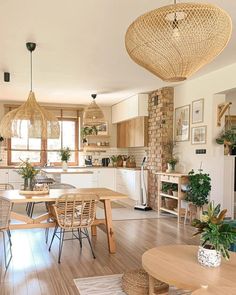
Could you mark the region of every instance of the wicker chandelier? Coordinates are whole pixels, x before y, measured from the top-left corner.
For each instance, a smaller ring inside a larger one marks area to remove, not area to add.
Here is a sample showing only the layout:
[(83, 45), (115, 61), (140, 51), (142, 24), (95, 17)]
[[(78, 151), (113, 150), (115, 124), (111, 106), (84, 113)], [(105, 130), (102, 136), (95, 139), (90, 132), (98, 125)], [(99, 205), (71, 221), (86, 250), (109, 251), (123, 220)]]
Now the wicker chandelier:
[(30, 52), (31, 70), (31, 89), (27, 101), (17, 108), (9, 112), (5, 115), (1, 121), (0, 128), (0, 132), (1, 136), (5, 138), (18, 137), (22, 137), (23, 133), (22, 125), (26, 125), (23, 123), (27, 122), (28, 132), (28, 138), (40, 138), (45, 139), (50, 138), (52, 139), (59, 138), (60, 134), (60, 126), (58, 121), (54, 114), (48, 111), (42, 107), (38, 104), (35, 98), (34, 92), (32, 90), (32, 53), (36, 47), (36, 43), (29, 42), (25, 44), (27, 48)]
[(100, 107), (96, 104), (95, 100), (97, 95), (96, 94), (92, 94), (93, 101), (91, 102), (85, 110), (83, 116), (83, 125), (86, 126), (97, 126), (102, 124), (106, 122), (105, 119), (103, 112)]
[(125, 42), (127, 51), (131, 58), (138, 64), (165, 81), (172, 82), (176, 82), (185, 80), (196, 72), (202, 67), (212, 61), (215, 57), (221, 53), (226, 46), (231, 36), (232, 30), (232, 22), (230, 16), (223, 10), (215, 5), (198, 3), (182, 3), (176, 4), (176, 0), (174, 4), (162, 7), (140, 16), (130, 25), (126, 33)]

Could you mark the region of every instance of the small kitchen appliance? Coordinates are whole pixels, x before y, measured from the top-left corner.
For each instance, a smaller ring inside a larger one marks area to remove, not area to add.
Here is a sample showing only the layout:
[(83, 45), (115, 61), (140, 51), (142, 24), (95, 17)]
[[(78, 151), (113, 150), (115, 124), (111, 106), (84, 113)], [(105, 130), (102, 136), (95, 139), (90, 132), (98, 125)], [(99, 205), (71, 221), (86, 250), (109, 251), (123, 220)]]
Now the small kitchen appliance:
[(84, 160), (85, 162), (85, 166), (92, 166), (92, 156), (88, 155), (86, 155)]
[(110, 158), (102, 158), (102, 166), (107, 167), (108, 166), (110, 162)]

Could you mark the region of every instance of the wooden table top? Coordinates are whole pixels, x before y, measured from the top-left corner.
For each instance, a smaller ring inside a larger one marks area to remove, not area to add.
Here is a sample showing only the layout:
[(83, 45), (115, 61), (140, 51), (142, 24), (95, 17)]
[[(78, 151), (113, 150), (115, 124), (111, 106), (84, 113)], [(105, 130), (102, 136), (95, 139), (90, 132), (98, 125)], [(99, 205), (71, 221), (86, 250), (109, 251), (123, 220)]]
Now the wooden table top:
[[(151, 249), (144, 253), (142, 257), (142, 263), (145, 270), (153, 277), (160, 280), (180, 288), (194, 291), (204, 287), (212, 288), (225, 287), (236, 288), (236, 253), (230, 252), (230, 261), (227, 261), (222, 258), (222, 263), (220, 267), (216, 268), (209, 268), (201, 266), (198, 262), (197, 259), (198, 246), (182, 245), (168, 245)], [(201, 293), (204, 294), (208, 295), (208, 293)], [(226, 292), (221, 294), (227, 294)]]
[(109, 199), (111, 200), (128, 198), (128, 196), (106, 188), (82, 188), (80, 189), (51, 189), (48, 194), (42, 195), (23, 195), (19, 194), (19, 190), (10, 190), (0, 191), (0, 197), (3, 197), (9, 200), (14, 203), (38, 202), (52, 201), (56, 201), (57, 198), (64, 194), (76, 193), (83, 194), (94, 194), (99, 196), (100, 200), (104, 200)]

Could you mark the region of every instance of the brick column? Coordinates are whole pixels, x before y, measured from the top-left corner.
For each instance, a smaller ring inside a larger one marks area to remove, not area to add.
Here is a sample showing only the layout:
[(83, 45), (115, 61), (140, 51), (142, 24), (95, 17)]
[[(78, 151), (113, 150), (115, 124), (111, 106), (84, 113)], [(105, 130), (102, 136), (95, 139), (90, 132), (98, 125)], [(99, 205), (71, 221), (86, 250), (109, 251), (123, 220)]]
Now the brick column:
[(162, 172), (166, 171), (167, 167), (166, 161), (171, 157), (170, 151), (167, 147), (167, 143), (173, 140), (173, 108), (174, 88), (170, 87), (165, 87), (151, 93), (149, 96), (148, 113), (149, 111), (148, 130), (148, 145), (149, 149), (148, 160), (148, 196), (149, 204), (153, 209), (157, 209), (157, 176), (153, 173), (158, 172)]

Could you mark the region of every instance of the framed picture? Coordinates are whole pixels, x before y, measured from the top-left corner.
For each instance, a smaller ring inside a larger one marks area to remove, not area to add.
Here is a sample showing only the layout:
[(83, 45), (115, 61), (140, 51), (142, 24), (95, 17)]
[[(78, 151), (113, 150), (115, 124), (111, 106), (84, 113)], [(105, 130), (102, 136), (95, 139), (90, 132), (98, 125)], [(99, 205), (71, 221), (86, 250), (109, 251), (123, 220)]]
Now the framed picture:
[(175, 140), (178, 141), (187, 141), (189, 140), (190, 118), (190, 105), (186, 105), (175, 109)]
[(108, 122), (105, 122), (105, 123), (98, 126), (97, 127), (97, 135), (108, 135)]
[(200, 126), (198, 127), (192, 127), (191, 137), (192, 141), (191, 139), (192, 144), (206, 144), (207, 127), (208, 126)]
[(204, 121), (204, 99), (198, 99), (200, 100), (196, 100), (192, 102), (192, 124), (201, 123)]

